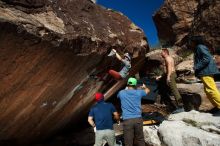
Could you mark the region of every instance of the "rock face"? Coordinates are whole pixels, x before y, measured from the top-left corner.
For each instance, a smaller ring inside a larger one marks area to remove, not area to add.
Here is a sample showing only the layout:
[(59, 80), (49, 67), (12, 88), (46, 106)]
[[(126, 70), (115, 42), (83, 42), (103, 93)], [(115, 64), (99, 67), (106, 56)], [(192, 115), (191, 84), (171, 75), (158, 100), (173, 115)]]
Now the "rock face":
[[(82, 54), (90, 54), (94, 52), (102, 53), (107, 51), (103, 49), (111, 46), (117, 46), (123, 48), (128, 47), (126, 49), (132, 52), (136, 49), (138, 53), (140, 50), (144, 51), (147, 46), (146, 38), (142, 33), (142, 31), (121, 14), (106, 10), (105, 11), (100, 7), (87, 0), (84, 0), (79, 3), (76, 0), (72, 1), (68, 0), (56, 1), (41, 1), (33, 0), (29, 1), (23, 0), (17, 1), (5, 1), (11, 5), (8, 5), (2, 2), (1, 1), (0, 13), (1, 13), (0, 17), (3, 22), (13, 24), (19, 26), (16, 32), (20, 34), (23, 32), (27, 32), (43, 40), (51, 41), (54, 45), (59, 47), (72, 49), (73, 53)], [(79, 48), (73, 47), (75, 46)]]
[(156, 126), (145, 126), (144, 125), (143, 130), (145, 141), (146, 144), (152, 146), (161, 146), (161, 142), (157, 133), (158, 131), (158, 127)]
[[(158, 130), (154, 129), (153, 133), (158, 133), (159, 139), (160, 137), (160, 142), (155, 143), (155, 139), (151, 139), (151, 141), (146, 141), (148, 145), (149, 144), (157, 146), (163, 145), (170, 146), (206, 146), (210, 145), (215, 146), (219, 146), (220, 144), (220, 140), (219, 142), (220, 136), (220, 117), (214, 117), (210, 114), (206, 113), (202, 113), (195, 111), (191, 111), (189, 112), (185, 112), (177, 114), (170, 115), (167, 120), (162, 123), (159, 127)], [(152, 131), (148, 130), (150, 128), (143, 130), (146, 134)], [(158, 140), (157, 136), (153, 136)]]
[(193, 54), (191, 54), (191, 55), (184, 59), (184, 61), (183, 61), (176, 66), (176, 71), (182, 72), (187, 71), (193, 72), (193, 65), (194, 67), (193, 58)]
[[(146, 60), (147, 60), (145, 64), (144, 68), (142, 68), (142, 73), (141, 71), (142, 75), (144, 73), (149, 74), (154, 76), (158, 76), (162, 74), (164, 71), (165, 66), (165, 62), (161, 55), (161, 50), (159, 49), (155, 50), (153, 50), (146, 54), (145, 57), (146, 55)], [(179, 56), (176, 52), (177, 52), (177, 48), (173, 48), (175, 49), (169, 49), (169, 50), (170, 55), (174, 58), (175, 64), (175, 65), (179, 64), (182, 60), (182, 57)]]
[(206, 41), (208, 41), (211, 47), (218, 49), (220, 46), (219, 28), (220, 26), (220, 1), (216, 0), (204, 0), (200, 1), (194, 0), (189, 1), (185, 0), (165, 0), (163, 6), (157, 11), (153, 17), (155, 23), (158, 31), (158, 35), (160, 39), (162, 44), (171, 45), (176, 44), (182, 46), (187, 41), (183, 38), (189, 34), (200, 35), (204, 36)]
[[(96, 91), (100, 91), (104, 92), (115, 83), (110, 81), (110, 77), (107, 74), (108, 69), (117, 67), (118, 62), (111, 58), (104, 57), (113, 46), (121, 53), (128, 51), (135, 56), (140, 56), (145, 54), (148, 49), (148, 45), (145, 37), (142, 31), (138, 28), (124, 16), (119, 13), (104, 9), (90, 1), (86, 0), (62, 0), (58, 1), (40, 0), (5, 0), (0, 2), (0, 60), (1, 64), (0, 77), (0, 136), (1, 142), (29, 143), (37, 140), (46, 138), (54, 134), (59, 130), (70, 125), (74, 125), (81, 116), (86, 115), (89, 107), (94, 103), (93, 96)], [(137, 73), (143, 61), (140, 58), (134, 59), (132, 74)], [(124, 81), (116, 84), (112, 90), (112, 94), (124, 84)], [(91, 79), (89, 75), (95, 73), (99, 75), (101, 79)]]
[(195, 83), (189, 84), (179, 83), (181, 84), (177, 84), (178, 89), (183, 99), (184, 104), (187, 111), (192, 109), (205, 111), (209, 110), (213, 108), (213, 106), (209, 100), (208, 99), (205, 93), (203, 88), (204, 88), (202, 83)]
[(160, 126), (158, 131), (162, 140), (165, 145), (170, 146), (184, 146), (188, 145), (192, 146), (200, 146), (198, 145), (204, 146), (211, 145), (216, 146), (220, 145), (220, 131), (219, 127), (220, 125), (220, 117), (214, 117), (210, 114), (204, 113), (200, 113), (196, 111), (192, 111), (187, 113), (186, 112), (178, 114), (171, 115), (168, 120), (169, 121), (164, 121)]

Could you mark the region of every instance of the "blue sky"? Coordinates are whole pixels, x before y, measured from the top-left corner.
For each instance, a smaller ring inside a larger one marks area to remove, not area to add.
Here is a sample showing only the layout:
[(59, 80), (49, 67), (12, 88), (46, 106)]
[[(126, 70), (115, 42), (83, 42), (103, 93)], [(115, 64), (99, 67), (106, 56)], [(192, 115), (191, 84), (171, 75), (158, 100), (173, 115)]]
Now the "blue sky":
[(160, 7), (163, 3), (164, 0), (97, 0), (97, 3), (104, 6), (104, 7), (113, 9), (121, 12), (125, 15), (131, 20), (138, 26), (144, 30), (146, 36), (147, 36), (150, 46), (153, 46), (157, 44), (158, 43), (158, 39), (156, 29), (153, 21), (152, 18), (153, 13), (160, 8)]

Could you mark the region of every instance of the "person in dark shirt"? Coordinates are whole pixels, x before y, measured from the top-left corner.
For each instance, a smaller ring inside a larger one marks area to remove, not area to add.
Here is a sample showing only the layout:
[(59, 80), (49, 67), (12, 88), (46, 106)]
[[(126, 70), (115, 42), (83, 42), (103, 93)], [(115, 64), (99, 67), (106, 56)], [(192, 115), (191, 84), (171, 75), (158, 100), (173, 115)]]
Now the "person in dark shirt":
[(119, 115), (114, 106), (113, 105), (113, 104), (105, 102), (104, 99), (104, 95), (101, 93), (96, 93), (95, 95), (95, 99), (97, 103), (91, 108), (89, 113), (88, 120), (89, 124), (93, 127), (96, 128), (95, 139), (95, 146), (102, 146), (104, 139), (108, 144), (110, 146), (115, 146), (115, 141), (116, 143), (115, 137), (115, 133), (113, 129), (113, 121), (112, 114), (116, 120), (119, 121)]
[(213, 76), (220, 73), (215, 62), (208, 48), (204, 43), (203, 37), (201, 36), (193, 36), (189, 38), (188, 47), (194, 51), (194, 68), (195, 76), (199, 78), (200, 78), (203, 83), (204, 87), (204, 90), (208, 98), (215, 108), (212, 110), (214, 116), (220, 116), (220, 93), (215, 83)]

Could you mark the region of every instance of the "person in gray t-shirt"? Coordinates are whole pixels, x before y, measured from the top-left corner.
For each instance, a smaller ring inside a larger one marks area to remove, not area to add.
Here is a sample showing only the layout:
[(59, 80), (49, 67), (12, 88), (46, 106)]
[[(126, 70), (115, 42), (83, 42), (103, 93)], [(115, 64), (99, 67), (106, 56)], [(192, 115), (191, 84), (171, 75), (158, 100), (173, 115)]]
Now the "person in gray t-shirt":
[(118, 72), (114, 70), (109, 70), (109, 74), (115, 78), (117, 80), (123, 79), (126, 78), (129, 73), (129, 71), (131, 67), (131, 58), (129, 54), (130, 53), (125, 53), (124, 56), (124, 58), (123, 58), (119, 55), (115, 49), (112, 49), (112, 52), (114, 52), (116, 56), (117, 59), (121, 61), (124, 65), (122, 69), (120, 69), (122, 70)]

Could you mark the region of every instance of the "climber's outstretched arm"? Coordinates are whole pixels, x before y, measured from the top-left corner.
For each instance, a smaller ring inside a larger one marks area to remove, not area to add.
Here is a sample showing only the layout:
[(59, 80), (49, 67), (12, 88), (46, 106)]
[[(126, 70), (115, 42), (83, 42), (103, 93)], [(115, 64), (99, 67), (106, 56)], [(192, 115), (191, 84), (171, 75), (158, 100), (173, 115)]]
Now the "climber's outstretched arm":
[(115, 49), (111, 49), (115, 52), (116, 56), (116, 58), (121, 61), (122, 61), (122, 57), (119, 55)]

